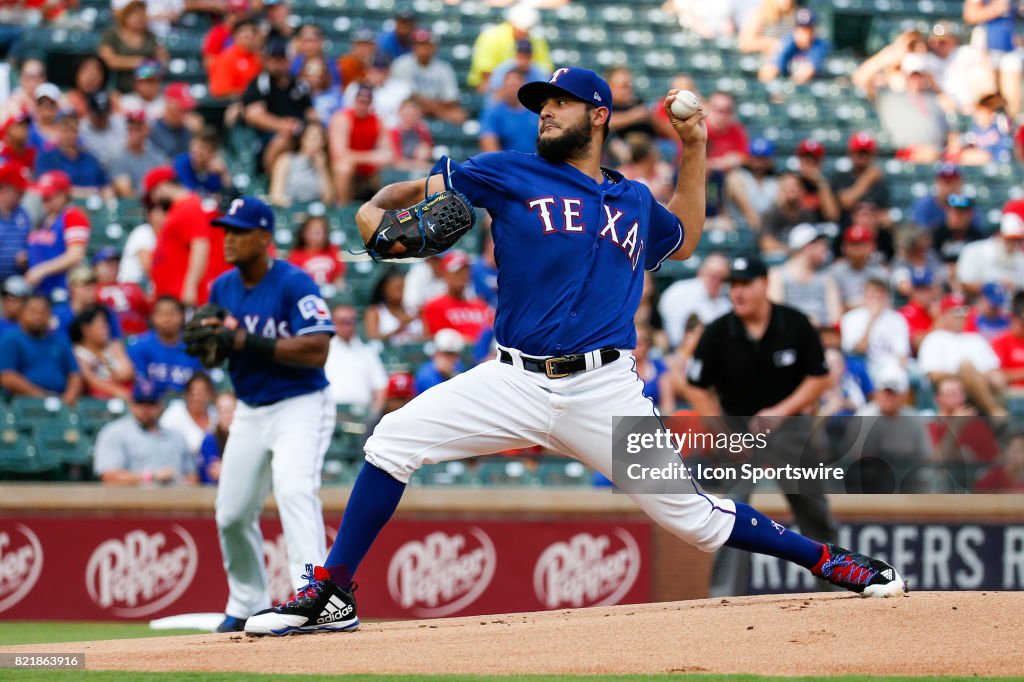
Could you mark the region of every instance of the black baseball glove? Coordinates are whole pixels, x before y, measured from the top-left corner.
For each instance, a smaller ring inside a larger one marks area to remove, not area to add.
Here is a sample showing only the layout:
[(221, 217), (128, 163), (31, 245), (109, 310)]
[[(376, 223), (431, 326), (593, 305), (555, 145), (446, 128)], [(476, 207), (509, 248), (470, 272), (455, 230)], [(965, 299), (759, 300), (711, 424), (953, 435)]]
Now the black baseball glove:
[(228, 314), (227, 310), (217, 305), (208, 303), (198, 308), (184, 328), (183, 338), (188, 354), (198, 358), (205, 367), (212, 368), (221, 365), (228, 356), (233, 346), (235, 331), (226, 327), (223, 323)]
[[(386, 211), (378, 227), (365, 245), (369, 254), (374, 260), (391, 259), (420, 258), (438, 254), (453, 246), (459, 238), (473, 227), (476, 216), (474, 208), (463, 194), (455, 191), (446, 191), (432, 195), (416, 205), (403, 209)], [(394, 249), (400, 243), (405, 249), (397, 254)]]

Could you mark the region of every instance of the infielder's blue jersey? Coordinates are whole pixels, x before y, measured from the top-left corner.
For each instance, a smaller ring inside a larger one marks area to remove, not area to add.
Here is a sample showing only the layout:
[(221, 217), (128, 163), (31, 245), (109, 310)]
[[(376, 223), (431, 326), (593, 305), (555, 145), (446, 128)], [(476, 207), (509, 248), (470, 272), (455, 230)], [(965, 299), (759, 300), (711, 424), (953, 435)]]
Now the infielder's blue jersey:
[(683, 227), (677, 217), (657, 202), (647, 187), (608, 170), (611, 179), (600, 184), (567, 163), (551, 163), (534, 154), (496, 152), (477, 155), (461, 165), (443, 156), (431, 172), (443, 174), (447, 188), (461, 192), (475, 205), (491, 213), (498, 274), (498, 302), (494, 329), (497, 343), (537, 356), (587, 352), (601, 348), (635, 348), (634, 314), (641, 298), (645, 270), (654, 270), (683, 243)]
[[(248, 333), (273, 338), (287, 338), (299, 335), (323, 333), (332, 335), (334, 331), (329, 310), (313, 280), (301, 269), (283, 260), (274, 259), (265, 277), (254, 287), (246, 288), (236, 267), (215, 279), (211, 289), (210, 302), (225, 307)], [(263, 405), (324, 389), (328, 384), (323, 368), (292, 366), (270, 361), (243, 349), (232, 352), (229, 358), (229, 373), (238, 398), (249, 405)]]

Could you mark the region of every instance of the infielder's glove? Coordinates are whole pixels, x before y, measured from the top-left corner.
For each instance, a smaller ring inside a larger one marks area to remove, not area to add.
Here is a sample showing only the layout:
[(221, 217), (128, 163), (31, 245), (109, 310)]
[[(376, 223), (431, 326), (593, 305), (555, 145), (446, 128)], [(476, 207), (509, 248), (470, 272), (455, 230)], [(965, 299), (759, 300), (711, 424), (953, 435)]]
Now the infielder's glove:
[[(227, 310), (217, 305), (208, 303), (197, 309), (191, 319), (184, 327), (183, 339), (186, 346), (186, 353), (198, 358), (205, 367), (212, 368), (221, 365), (228, 356), (233, 346), (235, 331), (226, 327), (223, 323), (228, 314)], [(216, 323), (203, 322), (216, 319)]]
[[(397, 259), (426, 257), (440, 253), (454, 245), (459, 238), (473, 227), (476, 216), (474, 208), (462, 193), (455, 191), (445, 191), (432, 195), (414, 206), (404, 209), (386, 211), (378, 227), (365, 245), (368, 253), (375, 260), (390, 258)], [(393, 249), (398, 243), (405, 247), (404, 252), (396, 253)]]

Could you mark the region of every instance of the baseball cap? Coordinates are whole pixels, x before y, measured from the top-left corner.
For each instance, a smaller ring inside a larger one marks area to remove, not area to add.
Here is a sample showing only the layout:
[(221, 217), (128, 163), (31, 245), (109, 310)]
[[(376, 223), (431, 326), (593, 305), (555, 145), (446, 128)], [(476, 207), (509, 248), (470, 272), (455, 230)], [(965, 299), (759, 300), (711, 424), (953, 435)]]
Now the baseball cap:
[(355, 43), (360, 42), (367, 43), (376, 41), (376, 34), (372, 29), (364, 27), (356, 30), (352, 35), (351, 42)]
[(533, 54), (533, 48), (532, 41), (528, 38), (523, 38), (516, 41), (516, 52), (523, 54)]
[(120, 254), (117, 248), (112, 246), (107, 246), (99, 249), (93, 257), (93, 264), (113, 260), (117, 260), (120, 258)]
[(973, 206), (973, 200), (969, 197), (965, 195), (957, 193), (953, 193), (947, 198), (947, 202), (950, 207), (958, 209), (971, 209)]
[(230, 227), (238, 229), (260, 229), (272, 232), (274, 228), (274, 215), (272, 209), (264, 202), (254, 196), (244, 196), (232, 201), (227, 213), (211, 221), (212, 225), (220, 227)]
[(354, 100), (365, 99), (372, 102), (374, 91), (372, 87), (364, 84), (359, 84), (354, 95)]
[(825, 155), (825, 150), (824, 146), (819, 140), (808, 138), (801, 141), (796, 148), (796, 156), (813, 156), (820, 159)]
[(46, 82), (37, 86), (33, 94), (36, 101), (44, 98), (49, 99), (55, 102), (59, 101), (61, 93), (59, 87), (50, 82)]
[(1003, 215), (1000, 222), (1000, 234), (1003, 238), (1012, 239), (1017, 239), (1024, 238), (1024, 200), (1017, 199), (1007, 202), (1003, 208)]
[(767, 267), (759, 257), (752, 256), (750, 257), (738, 257), (734, 259), (731, 264), (731, 268), (727, 279), (731, 282), (735, 281), (748, 282), (760, 277), (767, 277)]
[(188, 84), (179, 82), (175, 82), (167, 85), (164, 91), (165, 99), (175, 101), (183, 110), (188, 111), (194, 110), (197, 104), (196, 100), (192, 95)]
[(287, 42), (277, 37), (268, 39), (264, 47), (264, 53), (269, 56), (274, 57), (287, 57), (288, 49)]
[(869, 132), (865, 131), (861, 131), (853, 134), (850, 139), (848, 145), (849, 152), (855, 152), (862, 151), (872, 153), (876, 152), (876, 142), (874, 136)]
[(163, 66), (157, 60), (144, 60), (135, 70), (134, 75), (135, 79), (160, 79), (164, 76)]
[(388, 69), (391, 65), (391, 60), (390, 56), (382, 52), (378, 52), (372, 57), (371, 67), (377, 68)]
[(40, 176), (33, 187), (42, 197), (43, 199), (47, 199), (59, 193), (66, 192), (70, 192), (72, 185), (71, 177), (63, 171), (57, 170), (53, 170), (45, 173)]
[(163, 397), (165, 391), (160, 386), (151, 381), (144, 379), (140, 379), (134, 384), (132, 395), (133, 401), (140, 403), (159, 403)]
[(904, 56), (899, 68), (906, 76), (914, 73), (928, 74), (930, 71), (928, 59), (923, 53), (911, 52)]
[(889, 390), (898, 393), (905, 393), (909, 388), (909, 377), (905, 369), (894, 363), (888, 363), (879, 370), (875, 383), (878, 390)]
[(913, 267), (910, 273), (911, 287), (918, 288), (931, 287), (934, 282), (934, 275), (931, 269), (925, 266)]
[(88, 265), (79, 265), (71, 270), (68, 274), (67, 279), (69, 285), (77, 285), (95, 283), (97, 279), (92, 268)]
[(513, 27), (522, 31), (528, 31), (538, 24), (540, 17), (539, 12), (536, 8), (525, 2), (521, 2), (514, 5), (507, 10), (506, 15), (506, 19)]
[(392, 399), (411, 399), (414, 395), (414, 379), (411, 373), (405, 372), (399, 372), (390, 375), (388, 380), (387, 393), (387, 398)]
[(249, 0), (228, 0), (227, 5), (227, 10), (230, 12), (247, 12), (249, 9)]
[(414, 21), (416, 18), (416, 13), (413, 11), (408, 9), (404, 9), (397, 12), (395, 16), (395, 21)]
[(144, 110), (136, 109), (137, 110), (130, 111), (125, 114), (125, 118), (128, 123), (139, 123), (146, 124), (146, 114)]
[(808, 8), (801, 8), (796, 12), (795, 21), (796, 26), (815, 26), (817, 22), (817, 16), (815, 12)]
[(19, 191), (24, 191), (29, 188), (28, 170), (25, 166), (19, 163), (7, 160), (0, 163), (0, 185), (4, 185), (13, 187)]
[(817, 240), (825, 237), (815, 226), (809, 223), (800, 223), (792, 228), (787, 239), (787, 246), (792, 251), (798, 251)]
[(55, 118), (57, 122), (69, 120), (78, 121), (80, 117), (75, 109), (68, 107), (59, 109)]
[(936, 178), (957, 178), (961, 177), (961, 171), (960, 166), (954, 163), (943, 162), (936, 165)]
[(967, 303), (963, 296), (959, 294), (948, 294), (941, 299), (940, 306), (940, 312), (945, 313), (956, 309), (960, 314), (965, 315), (969, 312)]
[(446, 328), (438, 331), (433, 338), (433, 344), (435, 352), (461, 353), (465, 347), (465, 340), (459, 332), (450, 328)]
[(867, 226), (854, 224), (846, 229), (843, 236), (843, 241), (847, 243), (872, 243), (876, 240), (873, 230)]
[(434, 43), (434, 36), (431, 31), (421, 28), (414, 31), (412, 35), (412, 39), (414, 43)]
[(105, 91), (101, 90), (89, 95), (86, 100), (88, 110), (93, 113), (103, 115), (110, 114), (112, 107), (112, 103), (109, 94)]
[(750, 156), (760, 158), (772, 157), (775, 152), (775, 146), (773, 142), (763, 137), (757, 137), (750, 141)]
[(1006, 304), (1008, 297), (1008, 293), (1005, 287), (997, 282), (988, 282), (981, 287), (981, 295), (994, 306), (1001, 307)]
[(27, 298), (31, 292), (31, 288), (26, 280), (21, 275), (11, 275), (5, 279), (0, 287), (0, 293), (6, 296), (18, 298)]
[(156, 187), (164, 182), (175, 180), (177, 176), (173, 167), (169, 166), (157, 166), (146, 173), (143, 178), (142, 184), (144, 201), (148, 201), (152, 192)]
[(612, 109), (612, 97), (607, 82), (592, 70), (576, 67), (564, 67), (555, 70), (548, 82), (538, 81), (525, 84), (518, 90), (518, 99), (527, 109), (539, 114), (543, 103), (549, 98), (561, 95), (569, 95), (574, 98), (598, 107), (606, 107), (611, 115)]
[(458, 250), (453, 250), (444, 255), (442, 261), (445, 271), (450, 272), (455, 272), (469, 265), (469, 257), (464, 251)]

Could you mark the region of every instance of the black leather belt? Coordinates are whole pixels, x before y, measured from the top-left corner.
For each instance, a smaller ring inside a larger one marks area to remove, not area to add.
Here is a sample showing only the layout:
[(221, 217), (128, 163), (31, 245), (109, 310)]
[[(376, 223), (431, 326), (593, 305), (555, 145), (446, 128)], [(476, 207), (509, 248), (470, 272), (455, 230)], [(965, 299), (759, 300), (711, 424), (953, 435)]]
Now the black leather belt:
[[(561, 378), (587, 371), (586, 360), (586, 354), (571, 354), (567, 355), (545, 358), (533, 358), (526, 356), (521, 356), (523, 368), (529, 371), (544, 374), (549, 378)], [(601, 367), (618, 359), (621, 354), (617, 349), (600, 349)], [(514, 364), (512, 355), (507, 351), (499, 349), (498, 358), (504, 364)]]

